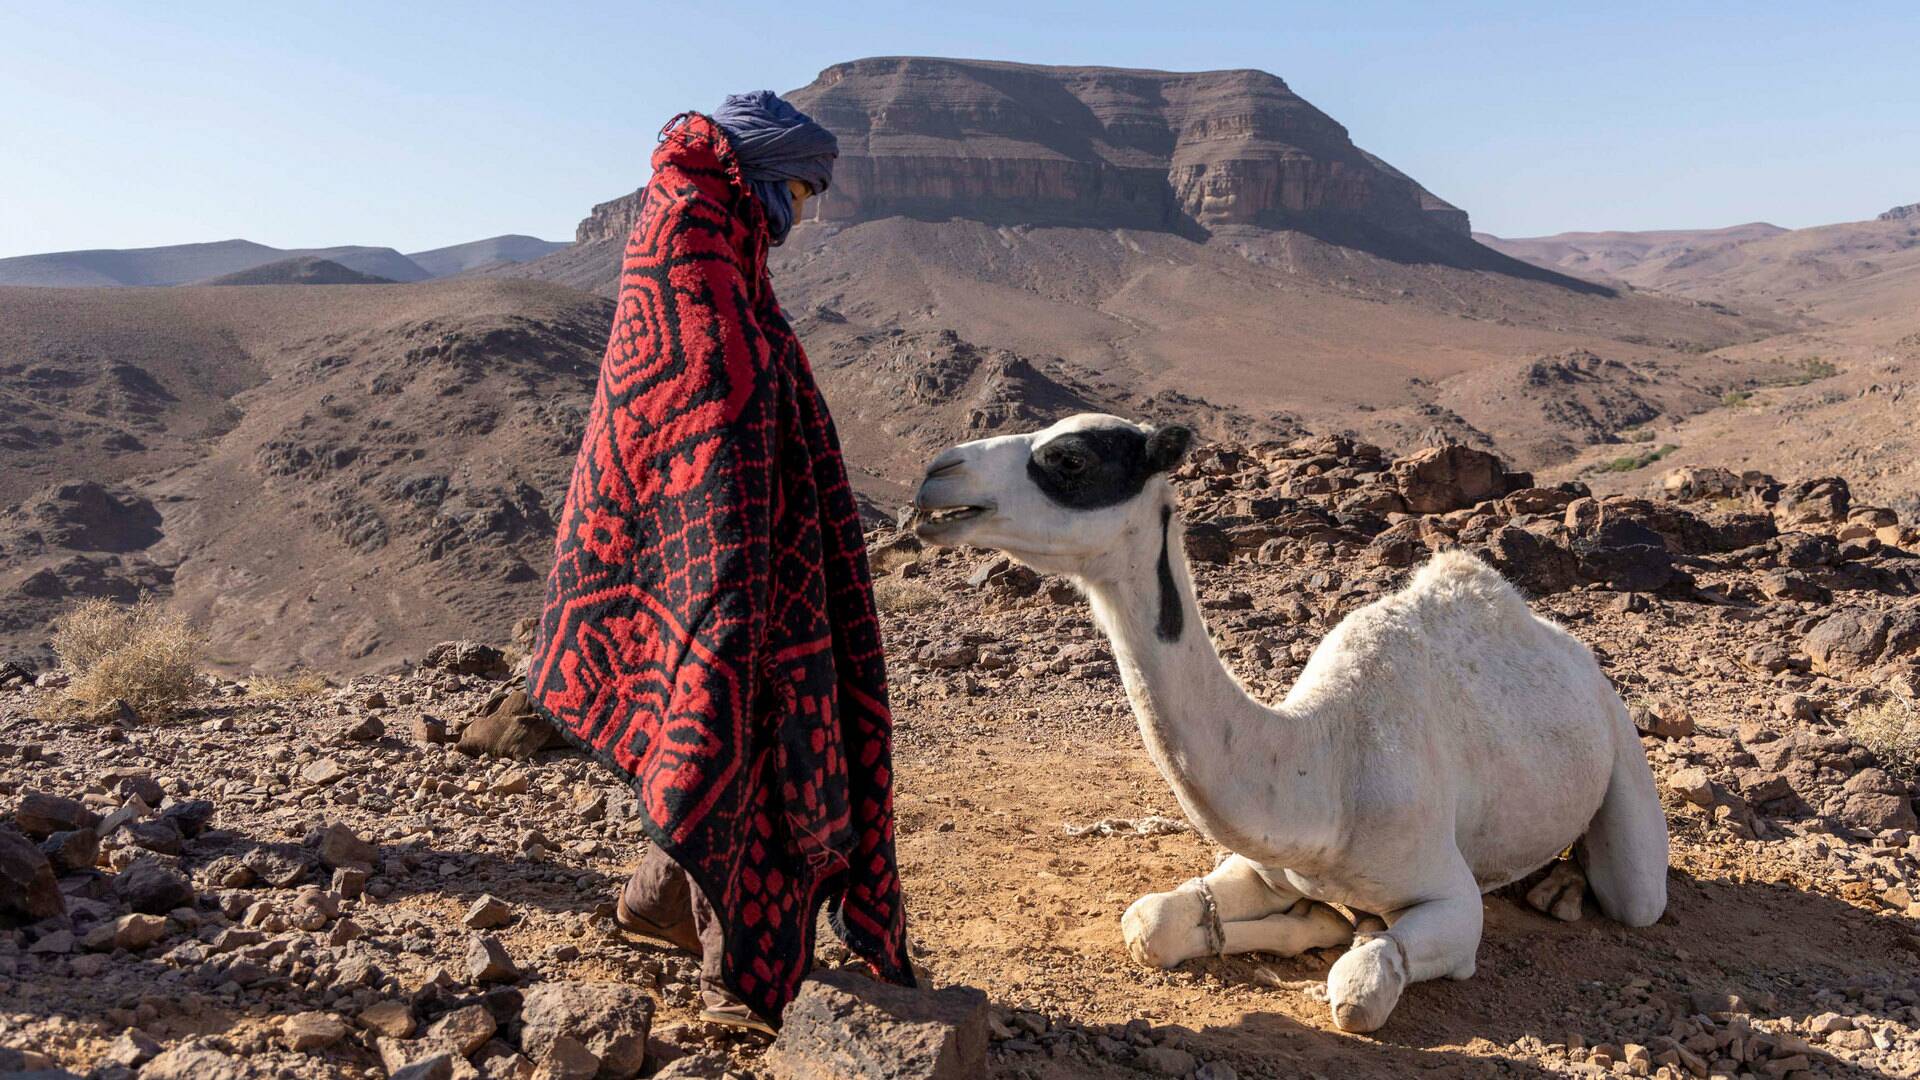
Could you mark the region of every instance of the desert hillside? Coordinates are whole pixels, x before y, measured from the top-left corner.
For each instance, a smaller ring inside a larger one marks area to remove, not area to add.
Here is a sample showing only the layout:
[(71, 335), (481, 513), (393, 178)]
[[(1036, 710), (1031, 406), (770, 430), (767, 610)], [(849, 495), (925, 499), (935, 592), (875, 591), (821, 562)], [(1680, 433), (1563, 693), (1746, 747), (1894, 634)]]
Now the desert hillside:
[[(842, 176), (775, 258), (775, 280), (834, 405), (871, 521), (891, 520), (929, 454), (958, 437), (1026, 428), (1084, 409), (1192, 422), (1212, 439), (1286, 438), (1305, 430), (1348, 430), (1399, 451), (1450, 439), (1501, 452), (1525, 468), (1563, 466), (1653, 416), (1683, 415), (1787, 370), (1769, 357), (1714, 354), (1780, 332), (1792, 319), (1594, 284), (1499, 254), (1468, 236), (1466, 216), (1372, 154), (1274, 75), (1248, 71), (1176, 73), (883, 57), (834, 66), (793, 96), (843, 132)], [(0, 535), (0, 586), (20, 598), (0, 621), (4, 647), (45, 659), (47, 618), (77, 597), (160, 594), (205, 618), (225, 669), (377, 670), (402, 664), (438, 638), (502, 633), (535, 604), (553, 522), (609, 320), (608, 295), (633, 200), (594, 207), (565, 251), (516, 235), (405, 256), (386, 248), (291, 253), (242, 242), (125, 252), (68, 253), (0, 262), (0, 277), (115, 288), (0, 288), (0, 367), (14, 408), (0, 444), (0, 501), (16, 508)], [(404, 281), (457, 273), (459, 281), (345, 287), (123, 288), (205, 281), (314, 281), (292, 256)]]

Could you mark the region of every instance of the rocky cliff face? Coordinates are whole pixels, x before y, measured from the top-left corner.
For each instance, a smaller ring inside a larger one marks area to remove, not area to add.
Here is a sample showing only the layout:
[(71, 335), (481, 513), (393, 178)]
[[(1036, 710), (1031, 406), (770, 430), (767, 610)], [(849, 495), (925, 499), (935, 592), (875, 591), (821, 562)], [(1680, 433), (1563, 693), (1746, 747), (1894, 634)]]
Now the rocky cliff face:
[(887, 56), (835, 65), (789, 97), (841, 136), (843, 152), (833, 189), (816, 205), (819, 218), (851, 222), (889, 215), (1000, 218), (1014, 221), (1207, 230), (1236, 225), (1282, 227), (1331, 214), (1393, 229), (1466, 231), (1466, 216), (1352, 143), (1345, 129), (1268, 73), (1249, 70), (1183, 73), (1097, 68), (1043, 67), (994, 62)]
[[(1352, 142), (1345, 129), (1268, 73), (1249, 70), (1184, 73), (885, 56), (835, 65), (788, 98), (836, 132), (843, 148), (831, 190), (806, 208), (814, 220), (851, 223), (893, 216), (939, 219), (962, 217), (1007, 224), (1058, 224), (1141, 228), (1201, 234), (1232, 226), (1276, 228), (1359, 225), (1398, 232), (1468, 234), (1468, 216)], [(576, 231), (579, 244), (624, 239), (638, 208), (637, 193), (597, 205)]]

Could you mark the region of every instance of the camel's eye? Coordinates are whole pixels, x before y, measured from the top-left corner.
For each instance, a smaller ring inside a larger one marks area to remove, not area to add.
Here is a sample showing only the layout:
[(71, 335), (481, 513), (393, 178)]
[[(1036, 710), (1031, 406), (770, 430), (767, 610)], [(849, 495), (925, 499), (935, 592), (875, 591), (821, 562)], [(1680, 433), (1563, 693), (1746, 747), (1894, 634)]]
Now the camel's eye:
[(1054, 445), (1042, 449), (1037, 456), (1039, 464), (1065, 481), (1078, 480), (1088, 473), (1093, 464), (1092, 459), (1082, 451), (1069, 445)]
[(1145, 459), (1146, 434), (1134, 427), (1082, 429), (1065, 433), (1032, 451), (1027, 463), (1028, 473), (1041, 492), (1058, 504), (1077, 509), (1096, 509), (1121, 503), (1137, 494), (1151, 474)]

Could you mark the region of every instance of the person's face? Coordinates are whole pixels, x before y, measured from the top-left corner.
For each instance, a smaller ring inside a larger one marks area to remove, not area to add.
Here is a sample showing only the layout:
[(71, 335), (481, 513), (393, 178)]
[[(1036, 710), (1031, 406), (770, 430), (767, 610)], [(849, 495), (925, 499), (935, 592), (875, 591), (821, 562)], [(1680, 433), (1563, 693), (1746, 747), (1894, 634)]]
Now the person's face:
[(813, 194), (811, 188), (805, 182), (790, 178), (787, 183), (792, 196), (792, 202), (795, 220), (801, 218), (801, 211), (804, 204)]

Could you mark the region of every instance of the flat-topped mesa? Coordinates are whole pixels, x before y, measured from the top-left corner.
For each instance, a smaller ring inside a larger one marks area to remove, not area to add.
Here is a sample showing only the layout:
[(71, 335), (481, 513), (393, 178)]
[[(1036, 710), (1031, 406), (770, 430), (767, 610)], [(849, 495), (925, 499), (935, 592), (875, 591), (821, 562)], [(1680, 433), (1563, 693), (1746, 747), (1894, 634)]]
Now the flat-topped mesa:
[[(1116, 227), (1195, 233), (1230, 227), (1281, 228), (1347, 224), (1405, 233), (1469, 234), (1468, 216), (1352, 142), (1345, 128), (1293, 92), (1281, 78), (1254, 69), (1184, 73), (1092, 67), (1056, 67), (919, 57), (879, 57), (836, 64), (787, 98), (835, 132), (842, 149), (830, 191), (804, 208), (806, 219), (850, 223), (900, 216), (937, 220), (959, 217), (999, 224)], [(576, 230), (579, 244), (624, 239), (639, 210), (638, 192), (597, 205)]]
[(821, 220), (850, 222), (895, 215), (1166, 229), (1239, 225), (1285, 227), (1302, 216), (1337, 215), (1392, 229), (1467, 232), (1467, 216), (1351, 142), (1346, 129), (1300, 97), (1279, 78), (1254, 69), (1183, 73), (1091, 67), (1056, 67), (917, 57), (881, 57), (838, 63), (789, 98), (840, 135), (842, 152), (831, 191), (808, 209)]

